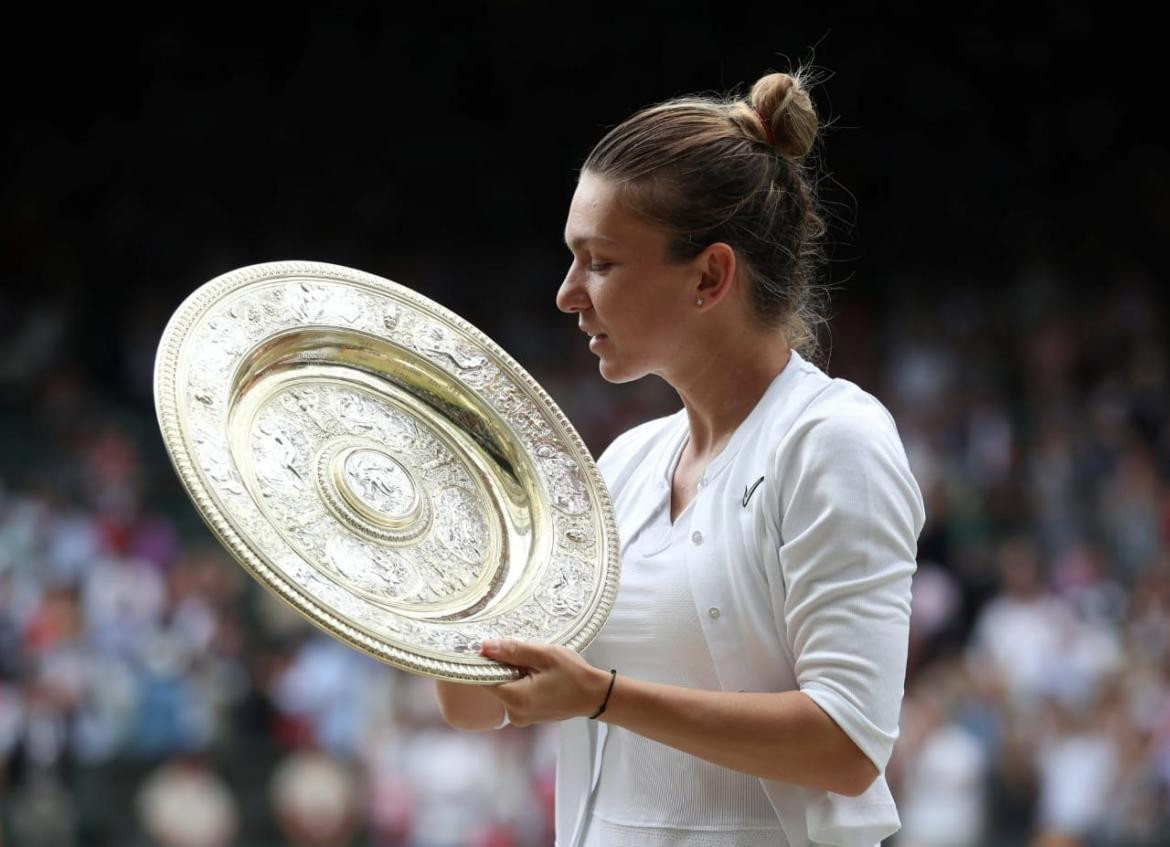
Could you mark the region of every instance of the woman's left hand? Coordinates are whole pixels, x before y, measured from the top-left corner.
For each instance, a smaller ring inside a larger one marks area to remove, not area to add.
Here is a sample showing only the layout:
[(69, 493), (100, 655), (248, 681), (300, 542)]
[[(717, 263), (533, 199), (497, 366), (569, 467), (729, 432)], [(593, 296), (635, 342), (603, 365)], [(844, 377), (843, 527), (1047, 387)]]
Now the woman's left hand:
[(484, 640), (481, 655), (496, 661), (525, 669), (526, 675), (521, 679), (485, 687), (505, 706), (511, 723), (521, 727), (544, 721), (554, 721), (593, 714), (605, 697), (612, 674), (592, 666), (576, 652), (563, 646), (521, 642), (514, 639)]

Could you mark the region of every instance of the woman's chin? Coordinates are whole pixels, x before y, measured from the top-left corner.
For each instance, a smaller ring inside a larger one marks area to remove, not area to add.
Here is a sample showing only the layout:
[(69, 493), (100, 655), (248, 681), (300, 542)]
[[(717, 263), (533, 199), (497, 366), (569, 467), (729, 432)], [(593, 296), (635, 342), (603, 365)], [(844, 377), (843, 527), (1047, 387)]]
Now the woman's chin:
[(604, 358), (600, 358), (598, 364), (599, 373), (607, 382), (618, 383), (625, 381), (622, 377), (621, 371), (610, 363), (607, 363)]
[(633, 372), (623, 368), (602, 358), (599, 361), (599, 373), (605, 381), (615, 384), (620, 384), (634, 381), (642, 377), (644, 373)]

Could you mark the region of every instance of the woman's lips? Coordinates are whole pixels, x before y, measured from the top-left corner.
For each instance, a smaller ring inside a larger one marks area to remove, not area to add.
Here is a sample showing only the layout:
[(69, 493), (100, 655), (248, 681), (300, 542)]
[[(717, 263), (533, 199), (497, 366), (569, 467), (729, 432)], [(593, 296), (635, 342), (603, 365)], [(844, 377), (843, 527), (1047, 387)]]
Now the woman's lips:
[(589, 348), (592, 352), (595, 350), (608, 339), (605, 334), (600, 334), (591, 338), (589, 344)]

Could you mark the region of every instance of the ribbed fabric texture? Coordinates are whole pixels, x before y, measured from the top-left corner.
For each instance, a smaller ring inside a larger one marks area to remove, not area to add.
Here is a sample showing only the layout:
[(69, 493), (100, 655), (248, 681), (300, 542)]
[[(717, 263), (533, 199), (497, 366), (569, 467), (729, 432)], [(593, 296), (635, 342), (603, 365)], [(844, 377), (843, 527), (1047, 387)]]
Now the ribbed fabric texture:
[[(585, 846), (722, 847), (729, 845), (786, 845), (778, 819), (757, 777), (725, 768), (610, 724)], [(642, 680), (712, 690), (721, 690), (695, 610), (684, 557), (690, 534), (691, 504), (670, 524), (668, 487), (659, 508), (627, 546), (622, 563), (621, 582), (615, 605), (602, 630), (583, 654), (593, 665)], [(672, 474), (686, 439), (678, 443), (669, 466)]]

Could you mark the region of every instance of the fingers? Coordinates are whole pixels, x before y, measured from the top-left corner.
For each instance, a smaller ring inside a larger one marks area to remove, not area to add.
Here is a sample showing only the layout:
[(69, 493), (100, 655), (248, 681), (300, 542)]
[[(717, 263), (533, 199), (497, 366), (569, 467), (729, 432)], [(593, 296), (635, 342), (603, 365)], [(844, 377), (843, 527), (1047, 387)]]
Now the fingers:
[(529, 714), (531, 704), (530, 679), (526, 678), (514, 682), (497, 684), (485, 687), (486, 691), (494, 697), (503, 705), (509, 714), (511, 724), (518, 727), (528, 726), (531, 722)]
[(547, 669), (550, 665), (551, 657), (548, 646), (523, 642), (508, 638), (504, 639), (489, 639), (484, 641), (481, 650), (482, 655), (507, 664), (518, 665), (540, 669)]
[(504, 705), (510, 708), (516, 708), (522, 706), (526, 701), (525, 693), (520, 688), (522, 681), (509, 683), (500, 683), (484, 687), (486, 691)]

